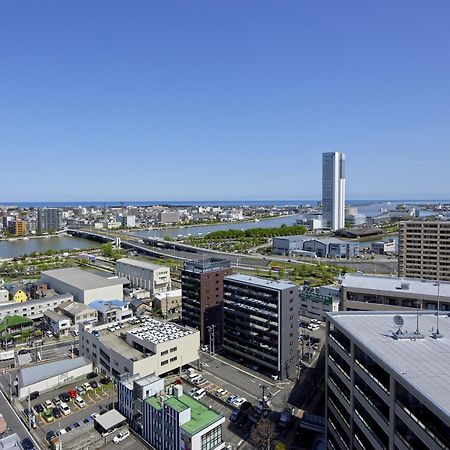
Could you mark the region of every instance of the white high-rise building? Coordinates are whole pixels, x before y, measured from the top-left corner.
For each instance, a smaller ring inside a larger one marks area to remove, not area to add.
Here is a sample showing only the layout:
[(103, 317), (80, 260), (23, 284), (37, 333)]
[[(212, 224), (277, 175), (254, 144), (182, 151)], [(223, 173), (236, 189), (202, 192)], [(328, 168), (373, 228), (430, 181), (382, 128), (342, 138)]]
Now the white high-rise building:
[(338, 152), (331, 152), (329, 153), (323, 153), (323, 167), (322, 190), (322, 211), (323, 227), (333, 230), (344, 228), (345, 224), (345, 154)]

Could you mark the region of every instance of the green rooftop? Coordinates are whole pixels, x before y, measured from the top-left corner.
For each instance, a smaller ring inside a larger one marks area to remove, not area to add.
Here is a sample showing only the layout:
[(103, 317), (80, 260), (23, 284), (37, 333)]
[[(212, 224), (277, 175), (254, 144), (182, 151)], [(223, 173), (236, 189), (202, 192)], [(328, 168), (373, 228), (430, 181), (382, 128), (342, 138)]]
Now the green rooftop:
[[(198, 401), (187, 395), (182, 395), (179, 399), (172, 397), (165, 400), (165, 404), (174, 410), (180, 413), (190, 408), (191, 412), (191, 420), (180, 427), (191, 436), (196, 434), (205, 428), (211, 425), (222, 418), (220, 414), (204, 405)], [(156, 397), (151, 397), (146, 400), (154, 409), (161, 410), (161, 404)]]
[(25, 317), (14, 315), (10, 316), (6, 316), (0, 324), (0, 332), (3, 332), (5, 329), (5, 324), (7, 329), (13, 328), (13, 329), (20, 326), (27, 326), (32, 324), (33, 322), (32, 320), (26, 317)]

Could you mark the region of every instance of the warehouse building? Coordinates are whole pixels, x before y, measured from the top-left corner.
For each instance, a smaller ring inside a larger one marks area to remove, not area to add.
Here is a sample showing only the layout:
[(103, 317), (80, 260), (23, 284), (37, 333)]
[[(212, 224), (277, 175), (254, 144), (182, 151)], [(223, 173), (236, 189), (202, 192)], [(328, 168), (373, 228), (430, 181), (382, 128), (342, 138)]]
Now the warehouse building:
[(73, 295), (74, 300), (80, 303), (88, 304), (95, 300), (110, 300), (123, 299), (123, 280), (117, 277), (111, 278), (106, 278), (88, 271), (81, 270), (77, 268), (66, 268), (46, 271), (41, 273), (41, 281), (59, 293), (68, 293)]
[(155, 294), (166, 291), (171, 289), (170, 267), (158, 265), (144, 260), (138, 260), (127, 258), (121, 258), (116, 263), (116, 271), (117, 275), (128, 278), (134, 287), (140, 288), (148, 290), (151, 294)]
[(40, 393), (52, 390), (85, 378), (88, 373), (92, 372), (92, 364), (87, 358), (81, 357), (73, 359), (64, 359), (62, 360), (20, 369), (17, 376), (17, 395), (20, 400), (24, 399), (31, 393), (36, 391)]
[(437, 328), (437, 318), (433, 312), (420, 313), (419, 319), (415, 312), (405, 312), (400, 316), (390, 312), (339, 312), (328, 314), (326, 357), (326, 439), (329, 449), (410, 449), (421, 450), (450, 448), (450, 339), (450, 317), (441, 316), (439, 327), (442, 337), (435, 339), (430, 331)]
[(80, 337), (79, 354), (90, 359), (101, 373), (119, 378), (123, 375), (137, 375), (146, 376), (152, 374), (158, 376), (177, 369), (181, 366), (197, 361), (200, 343), (198, 331), (172, 323), (159, 321), (148, 317), (144, 318), (134, 318), (119, 324), (108, 324), (97, 326), (90, 324), (79, 324)]

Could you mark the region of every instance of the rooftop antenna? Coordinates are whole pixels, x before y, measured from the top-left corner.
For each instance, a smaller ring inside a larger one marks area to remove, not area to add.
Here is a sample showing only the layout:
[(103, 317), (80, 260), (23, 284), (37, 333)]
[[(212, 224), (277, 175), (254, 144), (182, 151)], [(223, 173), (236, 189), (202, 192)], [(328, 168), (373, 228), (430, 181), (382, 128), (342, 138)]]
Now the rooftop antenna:
[(436, 316), (437, 316), (436, 328), (436, 332), (432, 333), (432, 337), (435, 339), (438, 339), (443, 337), (443, 336), (439, 331), (439, 322), (440, 302), (440, 280), (438, 280), (437, 283), (434, 284), (434, 286), (437, 286), (437, 292), (438, 296), (437, 297), (437, 312)]
[(401, 329), (402, 328), (404, 324), (404, 320), (402, 316), (398, 315), (395, 315), (393, 319), (394, 325), (396, 328), (397, 326), (397, 330), (394, 334), (398, 336), (402, 335), (403, 333)]

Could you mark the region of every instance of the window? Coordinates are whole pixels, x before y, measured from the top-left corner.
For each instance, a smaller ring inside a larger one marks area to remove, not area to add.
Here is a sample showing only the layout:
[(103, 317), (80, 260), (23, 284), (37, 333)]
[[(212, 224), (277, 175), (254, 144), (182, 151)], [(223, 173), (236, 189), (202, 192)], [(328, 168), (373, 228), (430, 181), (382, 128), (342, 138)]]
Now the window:
[(219, 446), (222, 442), (222, 427), (220, 424), (219, 426), (213, 429), (201, 436), (201, 450), (212, 450)]
[(167, 365), (169, 361), (167, 360), (163, 360), (165, 361), (161, 361), (161, 366)]
[(175, 357), (170, 358), (170, 362), (173, 362), (177, 360), (177, 359), (176, 355)]
[(177, 351), (177, 347), (174, 347), (170, 349), (170, 351), (171, 353)]
[(161, 352), (161, 356), (163, 356), (167, 354), (168, 354), (169, 351), (167, 350), (165, 350)]

